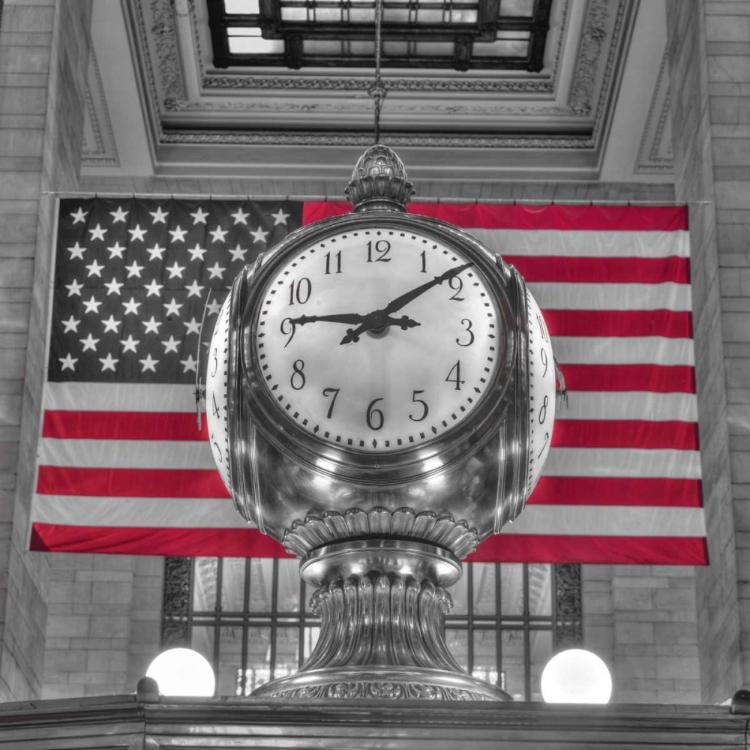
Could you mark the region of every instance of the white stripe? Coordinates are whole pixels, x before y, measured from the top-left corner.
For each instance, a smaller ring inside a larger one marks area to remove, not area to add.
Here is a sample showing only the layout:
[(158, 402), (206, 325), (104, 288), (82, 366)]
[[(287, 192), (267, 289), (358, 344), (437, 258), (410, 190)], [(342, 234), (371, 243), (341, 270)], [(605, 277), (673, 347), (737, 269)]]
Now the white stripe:
[(651, 477), (700, 479), (700, 451), (663, 449), (603, 448), (551, 448), (542, 475), (562, 477)]
[(553, 353), (560, 364), (644, 364), (667, 365), (694, 365), (694, 347), (692, 339), (670, 338), (655, 336), (649, 337), (568, 337), (561, 336), (552, 338)]
[[(69, 525), (162, 527), (167, 528), (248, 528), (252, 526), (244, 521), (229, 499), (169, 499), (48, 496), (40, 495), (34, 498), (33, 522)], [(528, 505), (516, 521), (505, 526), (501, 533), (518, 534), (633, 536), (682, 536), (695, 537), (706, 536), (702, 508), (600, 506)]]
[(529, 288), (543, 312), (547, 310), (616, 310), (620, 311), (657, 310), (663, 309), (682, 312), (691, 310), (691, 291), (689, 285), (668, 282), (659, 284), (614, 284), (610, 283), (594, 284), (529, 283)]
[(590, 257), (604, 258), (611, 257), (661, 258), (673, 256), (689, 258), (689, 233), (685, 231), (663, 232), (635, 231), (631, 232), (615, 231), (585, 231), (482, 229), (465, 229), (488, 248), (503, 255)]
[(236, 510), (231, 499), (137, 498), (83, 497), (36, 495), (34, 499), (32, 517), (33, 522), (69, 525), (125, 527), (184, 528), (244, 528), (251, 527)]
[(40, 442), (38, 465), (65, 466), (80, 468), (105, 468), (114, 467), (140, 469), (216, 469), (208, 441), (194, 442), (190, 441), (100, 440), (43, 438)]
[[(210, 470), (215, 468), (208, 441), (197, 442), (177, 441), (64, 440), (43, 439), (40, 445), (39, 465), (64, 466), (79, 468), (100, 468), (117, 467), (139, 469), (195, 469)], [(694, 451), (663, 449), (603, 448), (551, 448), (543, 473), (548, 476), (635, 477), (700, 478), (700, 452)]]
[(180, 412), (195, 413), (195, 388), (191, 385), (150, 384), (142, 383), (103, 383), (47, 382), (45, 385), (44, 408), (49, 409), (88, 411), (159, 412)]
[(704, 537), (706, 533), (703, 508), (608, 506), (528, 505), (517, 519), (503, 528), (501, 534), (521, 534), (631, 536)]
[(697, 398), (696, 394), (680, 393), (623, 392), (571, 392), (567, 393), (567, 402), (558, 399), (557, 416), (568, 419), (627, 420), (682, 421), (697, 422)]

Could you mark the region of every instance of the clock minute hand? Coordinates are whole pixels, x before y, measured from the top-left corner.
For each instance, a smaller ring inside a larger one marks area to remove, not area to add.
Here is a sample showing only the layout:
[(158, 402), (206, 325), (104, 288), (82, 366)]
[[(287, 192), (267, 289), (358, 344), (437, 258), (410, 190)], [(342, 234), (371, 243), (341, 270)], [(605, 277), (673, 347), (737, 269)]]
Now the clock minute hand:
[(467, 268), (475, 264), (470, 262), (450, 269), (442, 274), (394, 299), (383, 308), (366, 315), (359, 326), (353, 329), (349, 329), (340, 343), (341, 345), (358, 341), (361, 334), (370, 330), (381, 328), (391, 324), (390, 314), (397, 311), (435, 286), (458, 275)]
[(433, 287), (442, 283), (458, 275), (467, 268), (471, 267), (474, 264), (470, 262), (459, 266), (455, 267), (434, 278), (430, 281), (415, 288), (401, 295), (393, 300), (384, 308), (378, 312), (382, 313), (386, 315), (399, 310), (404, 306), (415, 299), (420, 296)]

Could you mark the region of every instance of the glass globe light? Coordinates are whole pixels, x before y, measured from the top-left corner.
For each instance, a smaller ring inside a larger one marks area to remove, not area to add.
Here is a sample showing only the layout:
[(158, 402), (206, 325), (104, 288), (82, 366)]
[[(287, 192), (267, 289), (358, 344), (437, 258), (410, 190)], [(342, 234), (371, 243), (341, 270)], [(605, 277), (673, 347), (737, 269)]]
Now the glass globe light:
[(612, 680), (608, 669), (603, 660), (593, 653), (583, 649), (571, 649), (558, 653), (547, 664), (541, 677), (541, 692), (546, 703), (569, 703), (602, 704), (608, 703), (612, 692)]
[(215, 675), (209, 662), (200, 654), (192, 649), (182, 648), (173, 648), (160, 653), (151, 663), (145, 675), (157, 681), (160, 694), (167, 696), (194, 697), (212, 697), (215, 690)]

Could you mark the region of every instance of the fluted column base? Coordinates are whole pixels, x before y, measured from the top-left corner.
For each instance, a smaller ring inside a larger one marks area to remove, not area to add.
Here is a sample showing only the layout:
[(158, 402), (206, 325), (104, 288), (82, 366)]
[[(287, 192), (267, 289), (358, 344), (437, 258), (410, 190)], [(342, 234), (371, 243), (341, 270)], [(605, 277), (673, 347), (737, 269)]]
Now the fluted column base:
[(363, 698), (506, 701), (511, 697), (499, 688), (477, 679), (463, 671), (450, 653), (443, 636), (442, 619), (452, 606), (452, 600), (445, 588), (461, 576), (461, 562), (447, 550), (413, 540), (369, 539), (331, 545), (314, 550), (301, 561), (300, 572), (306, 582), (319, 587), (312, 598), (313, 611), (321, 617), (321, 634), (313, 652), (297, 674), (268, 683), (255, 690), (253, 696), (303, 699), (334, 698), (348, 699)]

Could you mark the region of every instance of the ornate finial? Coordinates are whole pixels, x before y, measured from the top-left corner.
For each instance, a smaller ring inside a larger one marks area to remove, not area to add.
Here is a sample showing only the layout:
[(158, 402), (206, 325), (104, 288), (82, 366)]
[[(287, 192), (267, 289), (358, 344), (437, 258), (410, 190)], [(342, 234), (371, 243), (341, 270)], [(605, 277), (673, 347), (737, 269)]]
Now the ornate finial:
[(355, 212), (373, 210), (405, 211), (407, 202), (414, 193), (412, 183), (408, 181), (403, 163), (393, 150), (382, 144), (376, 144), (365, 151), (356, 164), (351, 179), (345, 193), (353, 205)]

